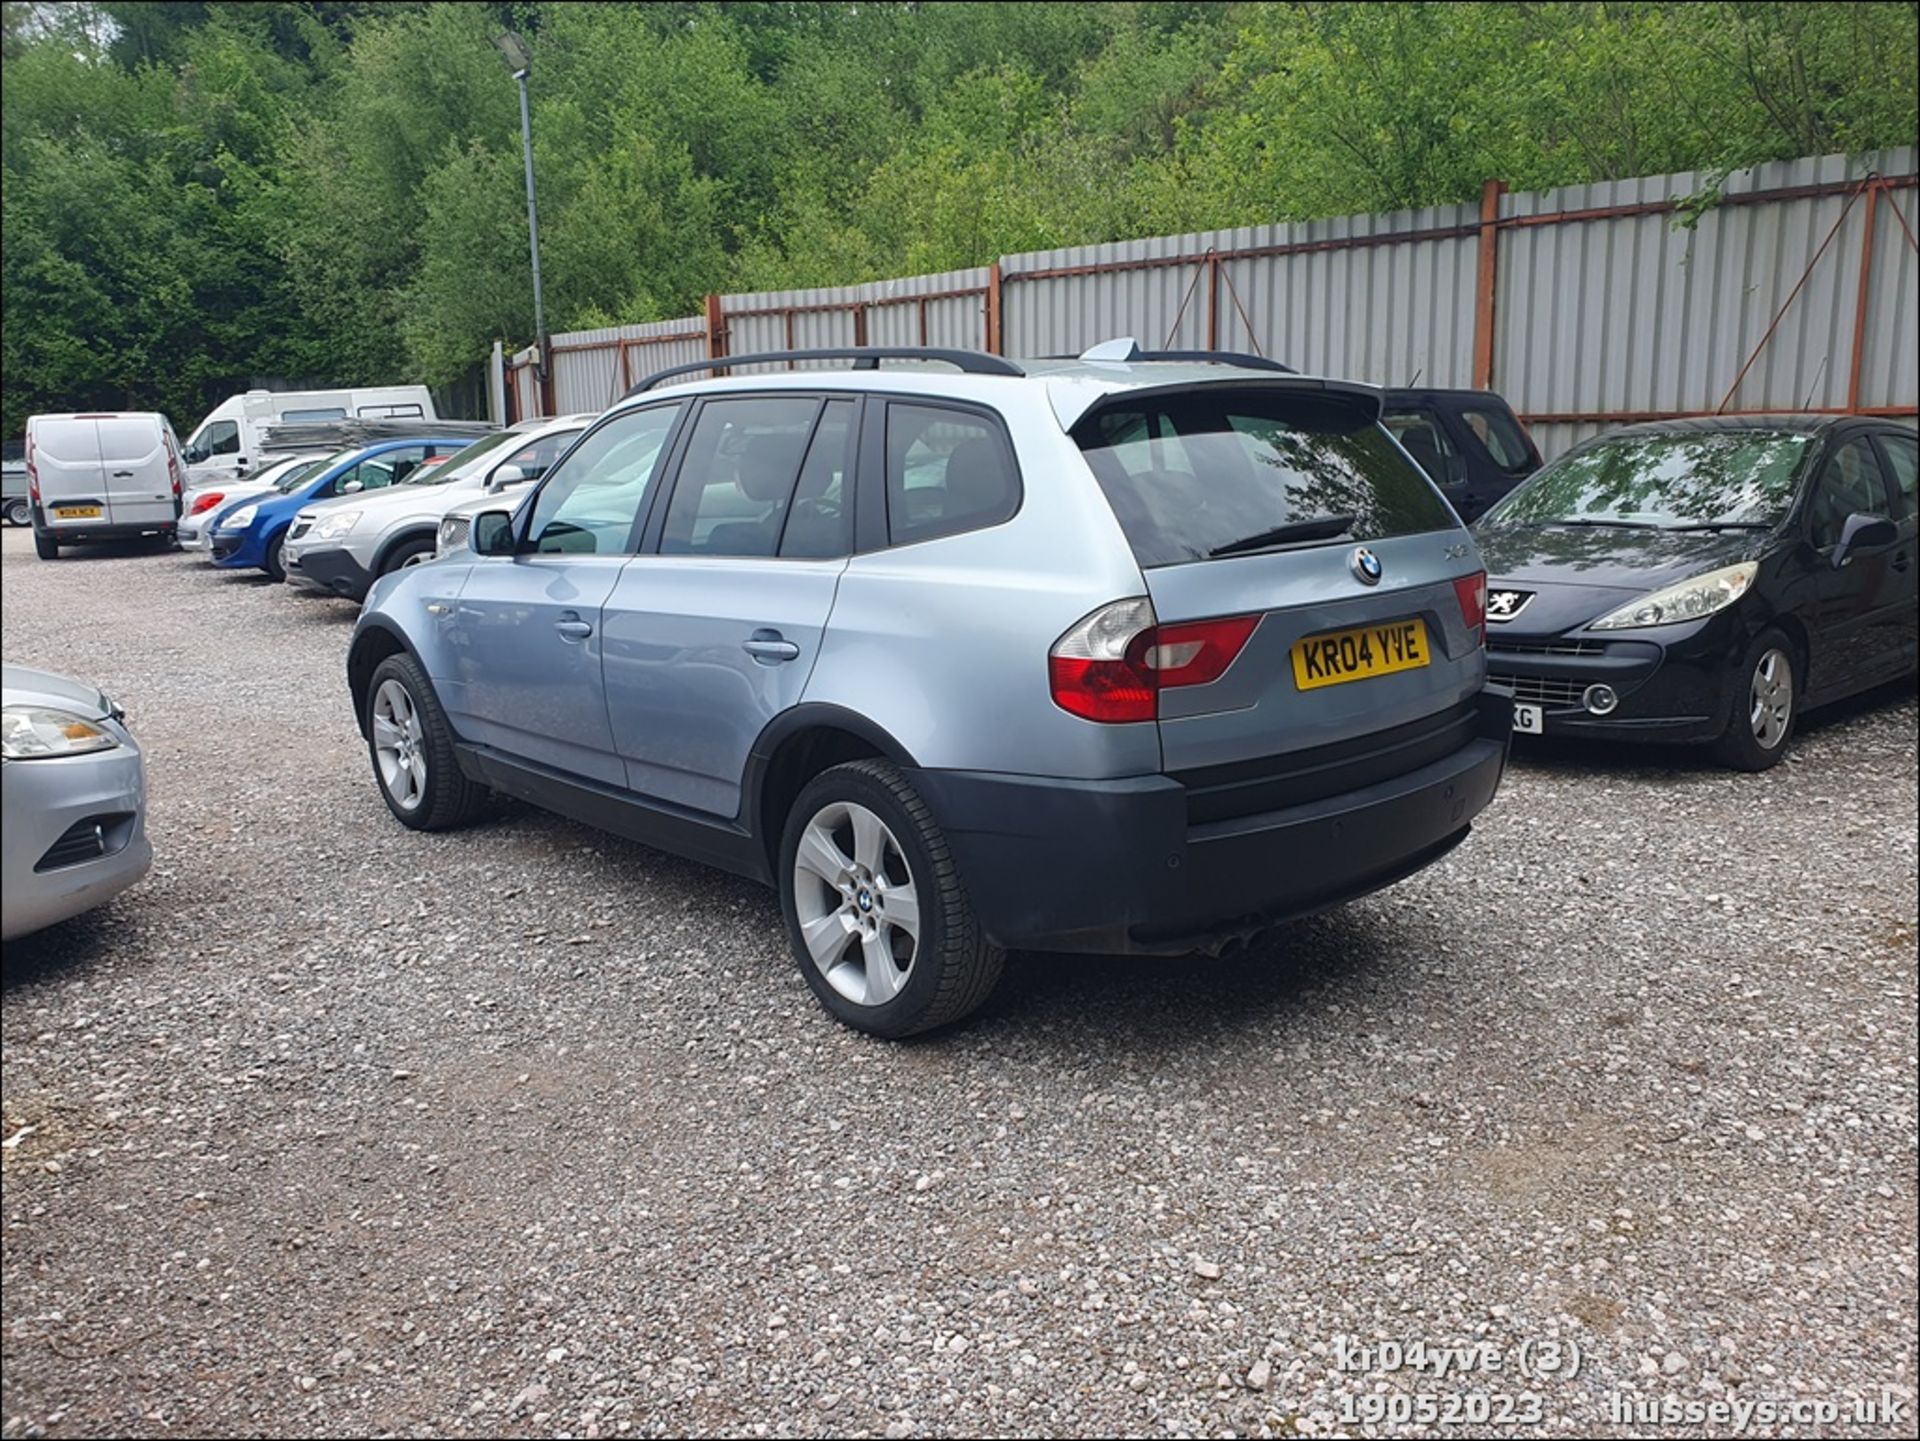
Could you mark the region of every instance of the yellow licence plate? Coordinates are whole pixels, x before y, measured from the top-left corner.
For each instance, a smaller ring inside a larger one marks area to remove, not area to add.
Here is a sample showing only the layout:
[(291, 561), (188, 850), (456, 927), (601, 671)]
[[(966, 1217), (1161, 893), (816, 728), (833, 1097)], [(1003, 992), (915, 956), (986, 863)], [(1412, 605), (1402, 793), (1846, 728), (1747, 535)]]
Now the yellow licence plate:
[(67, 519), (99, 518), (103, 514), (100, 506), (61, 506), (54, 509), (55, 518)]
[(1424, 621), (1411, 619), (1311, 636), (1296, 642), (1290, 653), (1297, 687), (1303, 691), (1427, 666), (1431, 662)]

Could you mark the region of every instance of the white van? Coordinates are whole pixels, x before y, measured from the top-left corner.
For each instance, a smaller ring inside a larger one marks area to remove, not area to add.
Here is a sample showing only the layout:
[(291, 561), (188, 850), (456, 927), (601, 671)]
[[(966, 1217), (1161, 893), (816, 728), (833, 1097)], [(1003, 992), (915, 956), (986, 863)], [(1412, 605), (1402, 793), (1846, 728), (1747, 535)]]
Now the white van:
[(250, 391), (230, 397), (205, 416), (185, 445), (188, 484), (197, 487), (228, 482), (263, 464), (263, 431), (269, 426), (352, 419), (438, 419), (431, 393), (424, 384), (298, 392)]
[(165, 415), (151, 412), (93, 413), (33, 415), (27, 421), (25, 453), (35, 550), (42, 559), (56, 559), (61, 544), (145, 537), (174, 542), (181, 502), (182, 463), (180, 446)]

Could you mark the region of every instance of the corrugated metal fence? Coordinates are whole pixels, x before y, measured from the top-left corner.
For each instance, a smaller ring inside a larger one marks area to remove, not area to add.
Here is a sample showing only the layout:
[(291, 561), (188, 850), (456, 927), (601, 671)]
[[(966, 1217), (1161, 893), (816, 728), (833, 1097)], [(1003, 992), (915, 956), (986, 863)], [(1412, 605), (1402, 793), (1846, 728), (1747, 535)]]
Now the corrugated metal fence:
[(646, 373), (727, 354), (855, 344), (959, 346), (1019, 356), (1070, 353), (1119, 334), (1165, 348), (1244, 350), (1277, 357), (1305, 371), (1390, 384), (1494, 388), (1510, 399), (1549, 456), (1607, 425), (1663, 416), (1793, 409), (1912, 415), (1920, 410), (1920, 246), (1916, 242), (1916, 150), (1905, 148), (1859, 157), (1837, 156), (1767, 164), (1735, 174), (1692, 226), (1679, 223), (1708, 180), (1692, 172), (1515, 195), (1490, 181), (1479, 204), (1149, 239), (1004, 257), (990, 267), (838, 288), (708, 297), (703, 316), (552, 336), (550, 376), (541, 384), (530, 348), (512, 358), (507, 395), (515, 416), (603, 409)]

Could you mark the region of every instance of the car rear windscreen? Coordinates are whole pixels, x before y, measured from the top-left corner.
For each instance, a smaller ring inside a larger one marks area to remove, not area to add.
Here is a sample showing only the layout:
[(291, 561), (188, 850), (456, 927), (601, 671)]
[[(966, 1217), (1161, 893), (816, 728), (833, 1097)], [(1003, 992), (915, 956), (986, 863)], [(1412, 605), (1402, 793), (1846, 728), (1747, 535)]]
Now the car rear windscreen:
[(1211, 386), (1192, 390), (1118, 397), (1085, 416), (1073, 431), (1143, 569), (1260, 550), (1383, 538), (1452, 528), (1459, 523), (1446, 503), (1375, 421), (1366, 402), (1335, 394), (1271, 388)]

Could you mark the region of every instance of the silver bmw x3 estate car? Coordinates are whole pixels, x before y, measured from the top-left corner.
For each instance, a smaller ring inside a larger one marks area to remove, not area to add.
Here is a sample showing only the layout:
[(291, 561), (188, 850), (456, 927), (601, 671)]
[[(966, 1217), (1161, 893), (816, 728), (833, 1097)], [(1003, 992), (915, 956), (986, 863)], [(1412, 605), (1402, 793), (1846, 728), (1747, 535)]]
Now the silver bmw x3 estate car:
[[(480, 512), (464, 549), (374, 581), (349, 650), (348, 680), (380, 795), (400, 823), (425, 830), (460, 824), (492, 789), (778, 887), (798, 968), (826, 1008), (848, 1025), (895, 1038), (953, 1021), (985, 1000), (1010, 948), (1130, 953), (1207, 951), (1400, 880), (1452, 849), (1496, 792), (1511, 739), (1511, 694), (1486, 686), (1482, 562), (1454, 511), (1380, 424), (1381, 392), (1359, 383), (1303, 377), (1250, 356), (1151, 356), (1120, 340), (1073, 359), (1020, 362), (968, 351), (867, 349), (746, 356), (652, 376), (594, 422), (519, 504)], [(669, 375), (791, 360), (853, 364), (656, 385)]]

